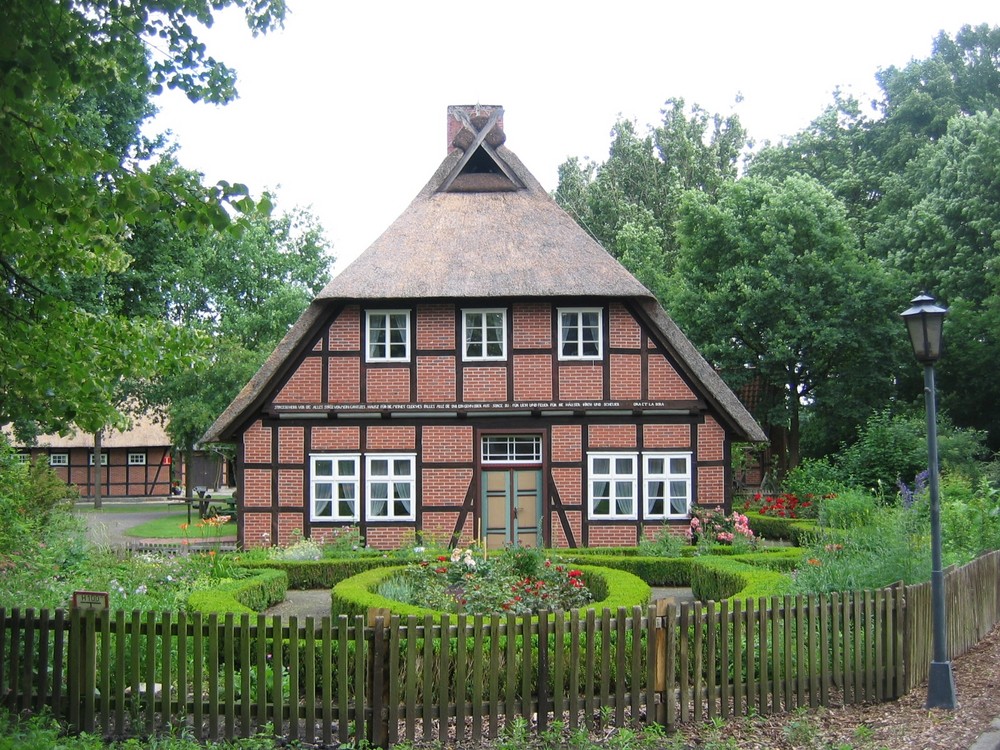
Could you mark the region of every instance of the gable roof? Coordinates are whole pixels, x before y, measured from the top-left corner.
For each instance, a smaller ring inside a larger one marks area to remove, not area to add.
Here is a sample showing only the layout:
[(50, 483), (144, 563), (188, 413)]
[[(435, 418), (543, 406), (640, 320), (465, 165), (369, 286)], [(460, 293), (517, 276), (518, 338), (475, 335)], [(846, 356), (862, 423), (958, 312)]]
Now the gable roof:
[[(108, 428), (102, 436), (102, 449), (123, 448), (168, 447), (173, 444), (159, 418), (152, 414), (146, 413), (133, 418), (130, 428), (124, 431)], [(11, 426), (7, 425), (1, 429), (11, 445), (26, 450), (30, 448), (51, 449), (94, 448), (94, 434), (84, 432), (75, 427), (67, 435), (60, 435), (55, 433), (38, 435), (33, 445), (27, 445), (17, 439)]]
[(233, 437), (246, 412), (265, 395), (287, 359), (307, 343), (304, 339), (331, 305), (378, 300), (424, 299), (593, 297), (637, 300), (680, 360), (683, 368), (705, 388), (727, 422), (744, 440), (765, 441), (765, 435), (746, 409), (665, 313), (651, 292), (589, 235), (550, 197), (512, 151), (503, 146), (502, 107), (449, 107), (449, 153), (423, 189), (377, 240), (323, 289), (256, 374), (202, 438), (204, 442), (220, 442)]

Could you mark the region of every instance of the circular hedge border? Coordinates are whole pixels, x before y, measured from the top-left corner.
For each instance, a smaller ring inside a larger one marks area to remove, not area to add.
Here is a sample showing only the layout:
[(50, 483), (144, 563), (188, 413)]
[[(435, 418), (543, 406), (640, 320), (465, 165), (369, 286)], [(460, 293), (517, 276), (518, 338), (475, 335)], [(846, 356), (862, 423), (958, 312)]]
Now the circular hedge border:
[[(333, 588), (331, 594), (331, 610), (334, 617), (341, 615), (366, 615), (371, 608), (388, 609), (393, 615), (440, 616), (446, 613), (385, 598), (374, 591), (383, 580), (404, 570), (409, 566), (398, 566), (377, 568), (363, 572), (342, 581)], [(651, 592), (650, 587), (638, 577), (625, 571), (595, 566), (578, 565), (591, 592), (604, 592), (603, 598), (580, 608), (581, 611), (606, 608), (614, 610), (648, 604)]]

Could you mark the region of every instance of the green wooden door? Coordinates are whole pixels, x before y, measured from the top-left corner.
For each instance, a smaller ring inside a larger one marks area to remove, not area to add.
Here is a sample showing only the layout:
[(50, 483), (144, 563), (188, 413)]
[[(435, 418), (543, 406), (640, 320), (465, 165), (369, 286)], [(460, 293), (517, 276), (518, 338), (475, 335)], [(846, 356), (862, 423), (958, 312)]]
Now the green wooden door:
[(487, 549), (498, 549), (511, 544), (528, 547), (535, 547), (543, 545), (542, 530), (542, 514), (541, 471), (534, 469), (491, 469), (482, 471), (482, 535)]

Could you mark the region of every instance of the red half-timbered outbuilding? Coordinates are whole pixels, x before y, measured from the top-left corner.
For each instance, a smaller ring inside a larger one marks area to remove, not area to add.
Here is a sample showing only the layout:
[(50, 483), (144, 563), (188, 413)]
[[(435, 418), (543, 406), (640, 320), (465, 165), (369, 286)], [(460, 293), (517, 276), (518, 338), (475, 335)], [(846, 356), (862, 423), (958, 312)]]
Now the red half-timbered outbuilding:
[(360, 257), (328, 283), (261, 369), (206, 434), (205, 441), (237, 443), (239, 541), (246, 547), (290, 543), (300, 534), (320, 541), (346, 526), (358, 526), (368, 545), (391, 549), (426, 534), (464, 544), (476, 539), (493, 548), (513, 543), (559, 547), (630, 545), (666, 525), (684, 529), (694, 505), (729, 508), (732, 483), (729, 452), (734, 441), (762, 441), (766, 438), (746, 409), (684, 336), (650, 292), (567, 215), (505, 145), (502, 107), (475, 105), (448, 108), (448, 154), (435, 174), (406, 210)]

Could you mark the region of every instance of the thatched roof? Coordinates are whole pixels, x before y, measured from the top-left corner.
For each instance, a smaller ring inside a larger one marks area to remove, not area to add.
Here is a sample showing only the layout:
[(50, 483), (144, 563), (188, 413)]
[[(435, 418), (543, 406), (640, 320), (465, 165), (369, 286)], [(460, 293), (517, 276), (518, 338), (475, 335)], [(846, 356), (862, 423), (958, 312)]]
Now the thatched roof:
[(472, 298), (615, 298), (639, 301), (682, 360), (682, 366), (704, 384), (731, 426), (749, 440), (766, 440), (756, 422), (665, 313), (648, 290), (559, 207), (517, 157), (503, 145), (502, 109), (498, 107), (473, 108), (449, 107), (449, 122), (454, 126), (452, 149), (423, 189), (394, 223), (366, 250), (323, 289), (258, 372), (204, 436), (204, 443), (232, 439), (249, 409), (262, 399), (288, 359), (307, 343), (303, 340), (326, 311), (335, 305), (372, 300), (461, 299)]
[[(103, 449), (159, 447), (171, 446), (172, 442), (158, 419), (151, 415), (142, 415), (135, 418), (130, 429), (123, 431), (112, 429), (105, 431), (102, 437), (102, 445)], [(77, 429), (66, 435), (52, 434), (39, 435), (32, 446), (23, 445), (14, 435), (13, 431), (8, 424), (3, 430), (13, 446), (24, 449), (33, 448), (51, 449), (94, 448), (94, 435)]]

